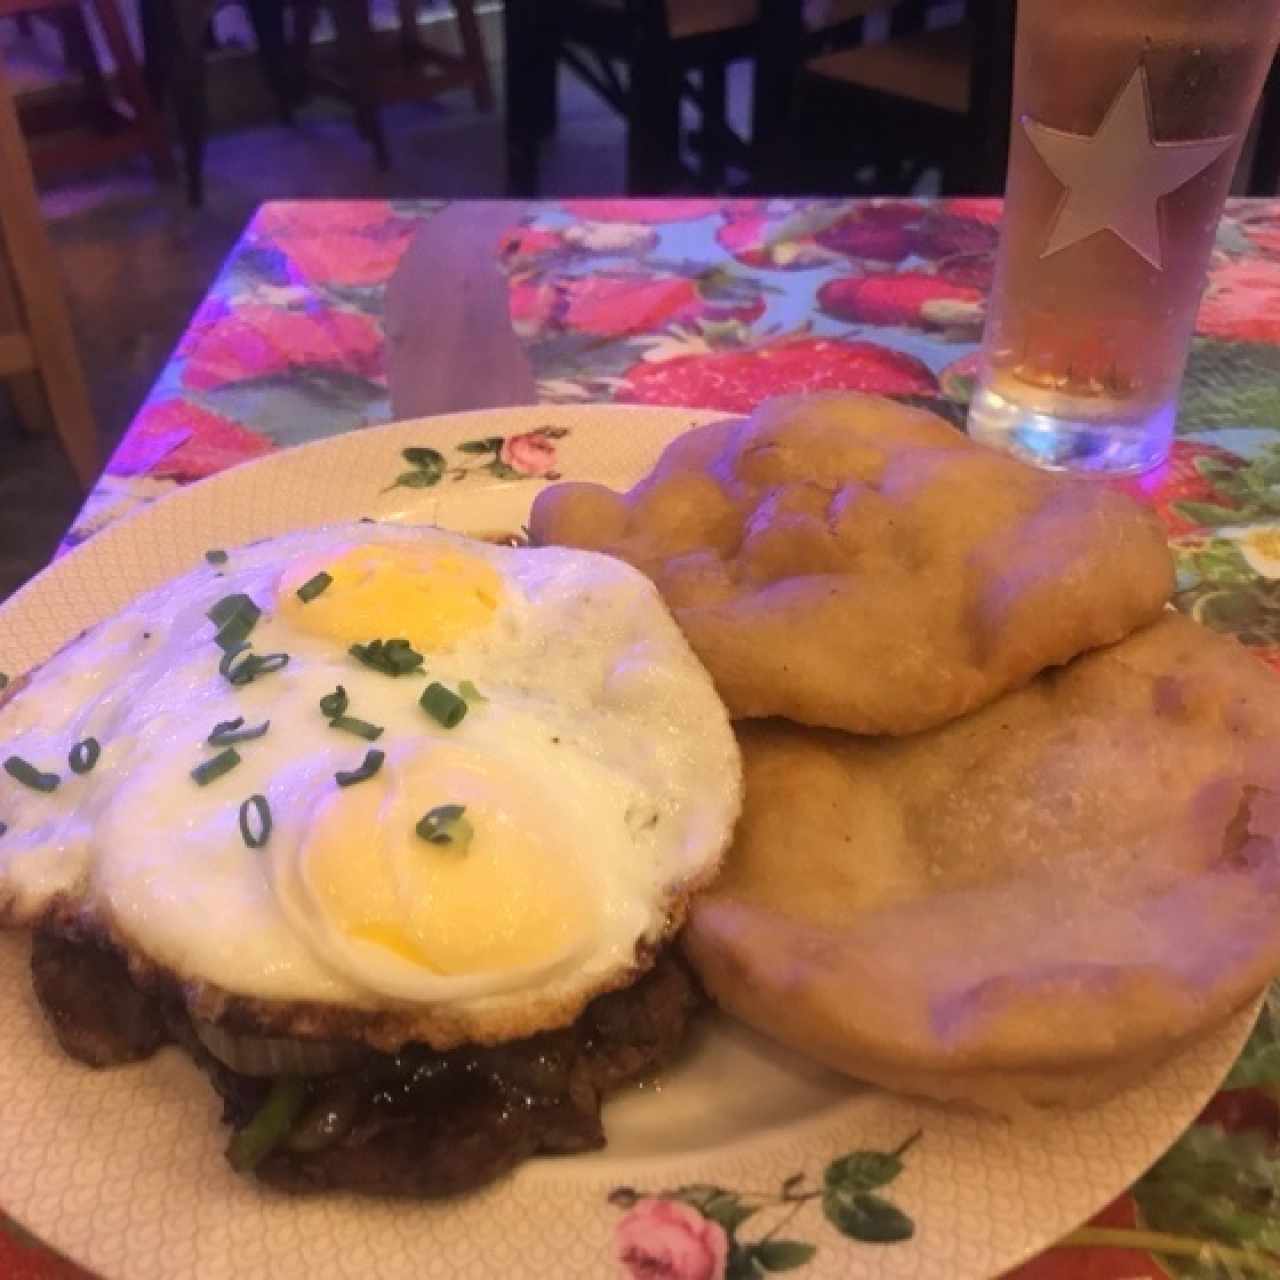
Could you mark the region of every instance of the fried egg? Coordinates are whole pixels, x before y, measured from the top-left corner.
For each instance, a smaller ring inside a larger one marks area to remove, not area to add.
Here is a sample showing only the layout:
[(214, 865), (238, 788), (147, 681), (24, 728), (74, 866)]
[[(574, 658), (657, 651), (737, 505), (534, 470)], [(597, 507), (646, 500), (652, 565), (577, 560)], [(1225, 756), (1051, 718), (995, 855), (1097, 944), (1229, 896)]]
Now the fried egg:
[(358, 524), (295, 533), (228, 552), (143, 597), (48, 661), (0, 710), (0, 921), (28, 924), (56, 908), (93, 920), (140, 964), (176, 974), (205, 1010), (242, 1000), (262, 1026), (292, 1034), (316, 1033), (333, 1009), (378, 1011), (381, 1040), (506, 1039), (570, 1020), (595, 993), (623, 984), (682, 920), (687, 895), (714, 876), (740, 807), (740, 760), (726, 714), (708, 678), (646, 578), (625, 564), (591, 552), (494, 546), (437, 530)]

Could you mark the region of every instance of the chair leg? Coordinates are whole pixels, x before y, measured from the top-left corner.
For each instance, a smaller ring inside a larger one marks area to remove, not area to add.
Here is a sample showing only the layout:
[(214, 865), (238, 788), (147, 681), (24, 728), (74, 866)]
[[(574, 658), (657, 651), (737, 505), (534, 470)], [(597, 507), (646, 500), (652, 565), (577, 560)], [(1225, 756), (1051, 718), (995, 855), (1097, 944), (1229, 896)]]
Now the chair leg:
[(1251, 196), (1275, 196), (1280, 182), (1280, 58), (1272, 62), (1261, 97), (1254, 153), (1249, 173), (1248, 192)]
[(405, 70), (408, 74), (415, 70), (419, 62), (422, 48), (418, 33), (419, 5), (418, 0), (397, 0), (399, 23), (399, 38), (401, 58)]
[(134, 115), (134, 123), (144, 136), (158, 176), (166, 180), (174, 176), (173, 157), (163, 123), (148, 92), (118, 9), (114, 0), (91, 0), (113, 62), (121, 90)]
[(463, 54), (472, 78), (472, 86), (477, 109), (483, 112), (490, 112), (495, 104), (483, 37), (474, 11), (473, 0), (453, 0)]
[(651, 194), (669, 189), (680, 170), (679, 145), (680, 81), (666, 60), (647, 49), (638, 50), (631, 63), (629, 91), (626, 163), (628, 195)]
[(390, 168), (390, 157), (380, 115), (377, 85), (377, 70), (369, 10), (368, 0), (333, 0), (332, 9), (334, 16), (340, 55), (346, 64), (353, 95), (357, 129), (371, 142), (378, 168), (385, 171)]
[(282, 123), (291, 124), (294, 93), (290, 78), (288, 53), (285, 33), (284, 0), (246, 0), (246, 5), (254, 32), (259, 64), (267, 84), (276, 100), (278, 113)]
[(318, 9), (318, 0), (297, 0), (294, 9), (290, 74), (294, 102), (300, 104), (310, 96), (310, 51)]
[(725, 136), (728, 130), (726, 65), (722, 62), (704, 64), (700, 71), (701, 107), (701, 128), (699, 170), (700, 184), (708, 191), (715, 192), (724, 190), (727, 174), (728, 153), (725, 143)]
[(558, 30), (554, 24), (557, 0), (516, 0), (503, 6), (504, 39), (505, 125), (508, 197), (524, 199), (535, 198), (538, 192), (538, 171), (542, 137), (554, 130), (557, 104)]

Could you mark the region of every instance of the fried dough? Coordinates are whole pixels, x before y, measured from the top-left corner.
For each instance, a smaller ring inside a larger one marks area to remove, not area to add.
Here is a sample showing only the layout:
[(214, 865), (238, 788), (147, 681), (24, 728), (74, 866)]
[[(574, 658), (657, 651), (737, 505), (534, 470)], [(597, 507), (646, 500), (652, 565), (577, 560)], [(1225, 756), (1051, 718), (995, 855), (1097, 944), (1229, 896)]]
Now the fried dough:
[(723, 876), (693, 907), (685, 947), (709, 992), (725, 1008), (768, 1034), (854, 1076), (896, 1091), (971, 1102), (1009, 1114), (1031, 1105), (1090, 1102), (1118, 1088), (1246, 1003), (1280, 970), (1280, 681), (1235, 642), (1169, 612), (1159, 621), (1110, 648), (1086, 655), (961, 720), (909, 739), (866, 739), (772, 721), (738, 726), (746, 767), (746, 806)]
[(651, 474), (625, 495), (590, 484), (557, 484), (537, 496), (530, 520), (533, 541), (601, 550), (628, 561), (653, 578), (736, 718), (773, 716), (858, 733), (910, 733), (944, 723), (1090, 648), (1116, 641), (1156, 617), (1173, 589), (1172, 563), (1155, 516), (1097, 482), (1044, 472), (973, 443), (934, 415), (875, 397), (836, 394), (776, 399), (745, 421), (730, 420), (693, 430), (670, 444)]

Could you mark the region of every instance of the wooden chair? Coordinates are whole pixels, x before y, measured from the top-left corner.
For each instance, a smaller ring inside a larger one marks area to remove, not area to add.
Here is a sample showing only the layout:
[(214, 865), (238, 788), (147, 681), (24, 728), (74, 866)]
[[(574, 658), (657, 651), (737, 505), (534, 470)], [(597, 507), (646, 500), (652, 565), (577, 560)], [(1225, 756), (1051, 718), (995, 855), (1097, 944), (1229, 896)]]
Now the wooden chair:
[(58, 275), (58, 266), (39, 208), (31, 164), (6, 76), (0, 67), (0, 380), (5, 380), (22, 424), (29, 430), (41, 430), (49, 417), (82, 486), (87, 490), (98, 475), (97, 437)]
[(399, 22), (398, 57), (390, 67), (380, 58), (371, 23), (369, 0), (325, 0), (334, 18), (339, 75), (311, 67), (310, 49), (315, 20), (321, 0), (297, 0), (295, 12), (296, 54), (300, 82), (306, 87), (339, 96), (352, 103), (358, 130), (372, 146), (380, 168), (389, 168), (390, 158), (378, 107), (383, 100), (426, 99), (458, 87), (470, 87), (479, 110), (488, 111), (493, 107), (493, 94), (483, 38), (475, 13), (473, 0), (452, 0), (462, 51), (458, 55), (423, 40), (418, 26), (418, 0), (398, 0)]
[(0, 17), (28, 18), (34, 16), (54, 22), (61, 29), (69, 61), (84, 79), (90, 111), (70, 109), (65, 97), (22, 107), (23, 124), (32, 140), (31, 163), (40, 178), (54, 178), (112, 164), (139, 151), (149, 153), (159, 177), (172, 178), (175, 169), (164, 125), (147, 90), (115, 0), (84, 0), (96, 17), (115, 66), (116, 82), (129, 114), (115, 109), (84, 22), (81, 0), (0, 0)]
[[(726, 113), (726, 69), (731, 62), (755, 55), (759, 0), (513, 0), (505, 6), (508, 178), (509, 194), (526, 198), (537, 194), (538, 154), (542, 140), (556, 129), (557, 74), (561, 62), (623, 116), (627, 123), (627, 190), (634, 195), (692, 185), (712, 191), (723, 187), (728, 164), (745, 160), (746, 143), (729, 128)], [(694, 103), (702, 124), (695, 140), (698, 162), (692, 171), (681, 162), (680, 111), (682, 99)]]
[[(188, 202), (193, 208), (202, 205), (204, 196), (204, 159), (207, 134), (206, 37), (218, 0), (139, 0), (145, 57), (145, 81), (156, 103), (171, 102), (183, 156)], [(289, 121), (295, 90), (289, 75), (283, 0), (244, 0), (254, 29), (260, 64), (275, 97), (282, 120)]]
[(863, 41), (854, 19), (834, 33), (799, 33), (792, 0), (763, 0), (761, 74), (781, 106), (762, 135), (757, 153), (759, 186), (779, 190), (876, 191), (889, 194), (908, 191), (925, 167), (940, 167), (944, 192), (997, 193), (1003, 190), (1008, 145), (1012, 87), (1014, 0), (969, 0), (965, 21), (935, 30), (927, 28), (928, 0), (905, 0), (891, 9), (889, 39), (873, 43)]

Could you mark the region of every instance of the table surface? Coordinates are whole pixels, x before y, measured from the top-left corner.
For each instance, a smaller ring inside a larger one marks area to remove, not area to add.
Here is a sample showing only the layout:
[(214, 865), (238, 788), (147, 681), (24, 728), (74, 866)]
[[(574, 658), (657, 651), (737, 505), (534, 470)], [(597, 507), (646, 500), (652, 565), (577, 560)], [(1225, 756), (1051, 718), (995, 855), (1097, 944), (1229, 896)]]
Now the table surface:
[[(864, 201), (674, 199), (448, 206), (427, 202), (273, 202), (260, 207), (67, 536), (67, 547), (175, 488), (280, 448), (397, 417), (527, 399), (683, 405), (743, 411), (775, 392), (851, 388), (909, 398), (962, 424), (997, 239), (1000, 204), (990, 200)], [(1235, 633), (1280, 670), (1280, 201), (1231, 201), (1222, 221), (1192, 350), (1173, 458), (1162, 470), (1127, 485), (1164, 518), (1178, 566), (1177, 605), (1211, 627)], [(1195, 1256), (1206, 1242), (1280, 1252), (1280, 983), (1225, 1088), (1167, 1158), (1091, 1223), (1093, 1243), (1067, 1242), (1011, 1273), (1021, 1280), (1118, 1280), (1225, 1275)], [(84, 1274), (0, 1220), (0, 1276), (44, 1279)], [(505, 326), (474, 323), (506, 301), (518, 342)], [(388, 308), (388, 286), (412, 248)]]

